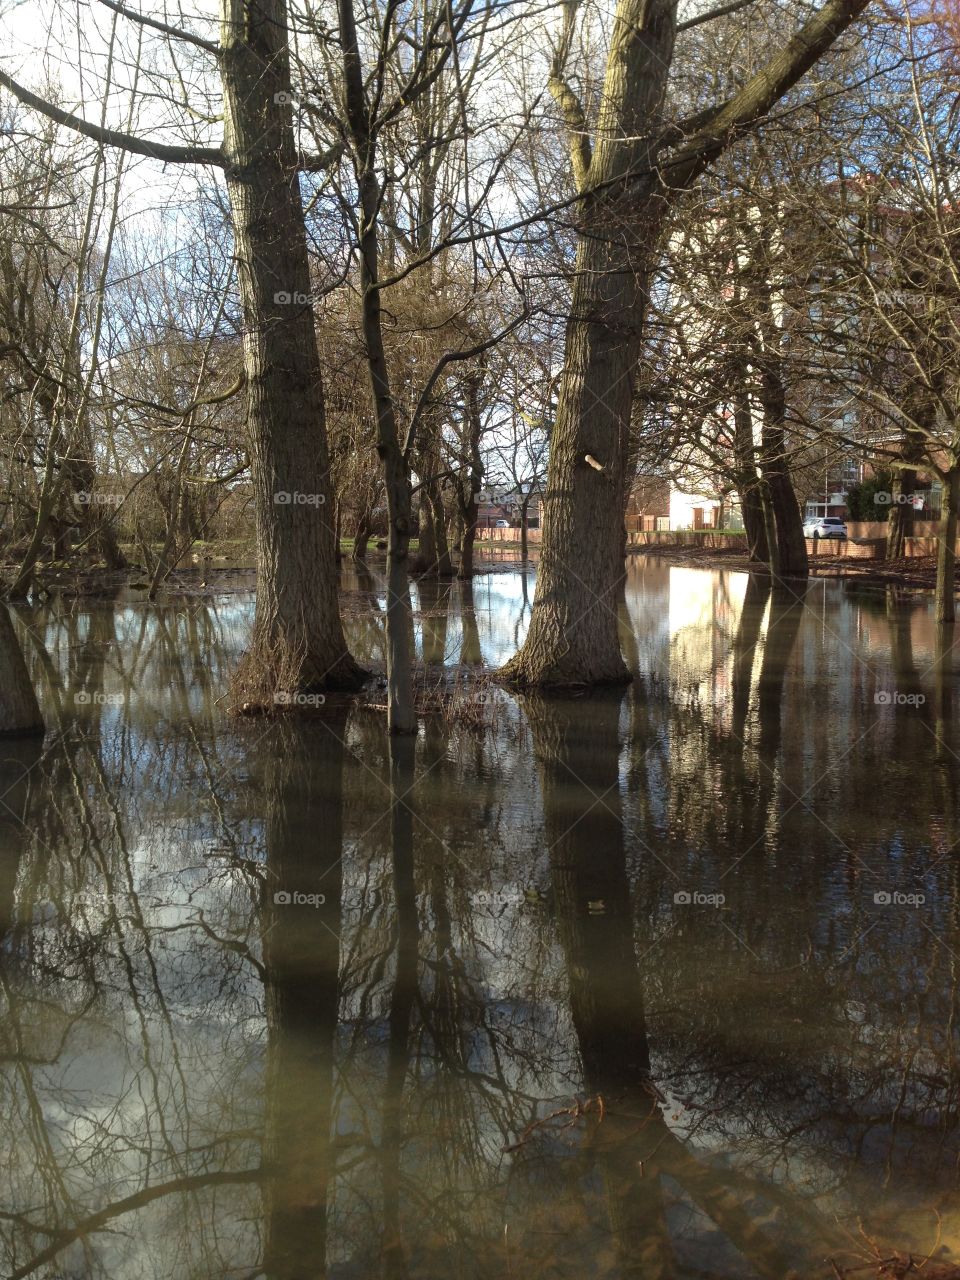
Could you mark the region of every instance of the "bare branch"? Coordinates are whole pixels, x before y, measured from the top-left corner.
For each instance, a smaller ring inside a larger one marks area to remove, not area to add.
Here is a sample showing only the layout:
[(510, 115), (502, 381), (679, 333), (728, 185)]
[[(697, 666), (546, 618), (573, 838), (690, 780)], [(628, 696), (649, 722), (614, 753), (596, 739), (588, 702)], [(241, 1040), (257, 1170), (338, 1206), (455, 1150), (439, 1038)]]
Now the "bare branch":
[(737, 135), (757, 125), (773, 105), (796, 84), (847, 27), (855, 21), (867, 7), (869, 0), (831, 0), (797, 32), (763, 69), (750, 79), (737, 94), (719, 109), (714, 117), (668, 160), (661, 165), (661, 176), (668, 187), (675, 190), (685, 189), (721, 154)]
[(732, 2), (713, 9), (677, 24), (676, 30), (677, 34), (693, 29), (721, 17), (735, 13), (753, 4), (756, 0), (732, 0)]
[(0, 86), (6, 88), (25, 105), (66, 127), (103, 145), (115, 147), (125, 151), (168, 163), (210, 165), (222, 167), (226, 161), (220, 148), (173, 146), (153, 142), (128, 134), (96, 125), (57, 107), (30, 91), (0, 70)]
[(130, 9), (116, 0), (98, 0), (101, 4), (130, 20), (158, 31), (173, 38), (196, 46), (216, 56), (219, 55), (220, 49), (216, 43), (149, 17)]

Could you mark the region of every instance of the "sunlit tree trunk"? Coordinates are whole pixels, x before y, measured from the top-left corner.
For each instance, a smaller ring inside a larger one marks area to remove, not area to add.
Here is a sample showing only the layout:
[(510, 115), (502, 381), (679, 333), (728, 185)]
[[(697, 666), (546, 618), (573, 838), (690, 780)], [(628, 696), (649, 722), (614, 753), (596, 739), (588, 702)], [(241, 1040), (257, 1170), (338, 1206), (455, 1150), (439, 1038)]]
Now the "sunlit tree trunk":
[(757, 562), (767, 562), (769, 552), (753, 435), (753, 417), (745, 384), (748, 373), (746, 365), (742, 365), (738, 371), (742, 385), (735, 389), (733, 409), (734, 423), (734, 448), (738, 494), (750, 559)]
[(565, 76), (564, 63), (572, 41), (574, 5), (567, 7), (560, 49), (553, 63), (549, 85), (567, 124), (572, 167), (579, 193), (579, 237), (559, 396), (544, 506), (543, 537), (535, 603), (526, 642), (501, 675), (519, 686), (569, 686), (618, 682), (628, 678), (618, 641), (616, 604), (621, 580), (626, 449), (645, 308), (668, 195), (691, 184), (742, 130), (753, 126), (804, 73), (864, 8), (868, 0), (828, 0), (729, 101), (707, 114), (707, 124), (689, 129), (670, 158), (665, 155), (671, 136), (660, 116), (666, 94), (676, 28), (676, 7), (662, 0), (620, 0), (614, 19), (593, 149), (585, 111)]
[(651, 177), (628, 180), (628, 173), (652, 173), (656, 152), (655, 132), (674, 44), (675, 10), (666, 0), (620, 0), (607, 65), (595, 150), (591, 158), (573, 146), (573, 163), (581, 191), (590, 177), (580, 203), (581, 226), (559, 396), (542, 517), (542, 543), (534, 607), (526, 642), (502, 674), (519, 685), (553, 686), (625, 682), (629, 677), (620, 650), (617, 627), (619, 583), (623, 573), (624, 431), (630, 420), (644, 309), (666, 203)]

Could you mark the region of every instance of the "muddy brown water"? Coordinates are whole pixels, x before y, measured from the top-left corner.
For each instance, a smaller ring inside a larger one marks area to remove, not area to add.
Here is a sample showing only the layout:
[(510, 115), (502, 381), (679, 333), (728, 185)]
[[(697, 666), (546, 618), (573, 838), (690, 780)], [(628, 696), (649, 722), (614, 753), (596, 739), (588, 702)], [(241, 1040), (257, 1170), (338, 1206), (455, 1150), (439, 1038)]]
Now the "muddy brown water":
[[(677, 568), (647, 558), (630, 562), (620, 627), (635, 680), (628, 689), (567, 699), (515, 698), (483, 685), (480, 717), (430, 717), (390, 762), (381, 714), (333, 701), (307, 721), (234, 723), (222, 703), (227, 677), (249, 634), (253, 596), (241, 580), (211, 599), (56, 601), (16, 617), (50, 728), (44, 743), (0, 751), (1, 1273), (6, 1276), (200, 1279), (219, 1277), (443, 1278), (828, 1276), (896, 1249), (958, 1251), (958, 753), (956, 655), (938, 637), (929, 602), (825, 580), (778, 592), (741, 574)], [(424, 585), (414, 592), (420, 656), (469, 679), (509, 657), (526, 629), (534, 579), (503, 566), (472, 584)], [(344, 569), (353, 650), (372, 666), (383, 660), (382, 579)]]

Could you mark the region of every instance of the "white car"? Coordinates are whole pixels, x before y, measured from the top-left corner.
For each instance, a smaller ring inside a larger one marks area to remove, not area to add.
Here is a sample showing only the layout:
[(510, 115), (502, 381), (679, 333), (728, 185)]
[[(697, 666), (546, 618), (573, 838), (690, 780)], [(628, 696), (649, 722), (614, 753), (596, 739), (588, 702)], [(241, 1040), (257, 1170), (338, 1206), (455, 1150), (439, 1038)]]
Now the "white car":
[(804, 536), (809, 539), (818, 540), (826, 538), (844, 540), (847, 536), (847, 530), (844, 521), (838, 517), (825, 516), (811, 519), (804, 522), (803, 528)]

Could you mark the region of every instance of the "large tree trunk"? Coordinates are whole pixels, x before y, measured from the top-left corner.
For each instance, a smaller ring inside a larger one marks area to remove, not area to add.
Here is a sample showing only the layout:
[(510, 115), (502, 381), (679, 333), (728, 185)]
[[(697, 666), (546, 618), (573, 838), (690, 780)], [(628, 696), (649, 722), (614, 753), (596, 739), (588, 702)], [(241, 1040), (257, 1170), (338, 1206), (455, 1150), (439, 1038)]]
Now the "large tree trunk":
[(567, 121), (573, 170), (581, 196), (579, 207), (580, 230), (557, 416), (552, 436), (536, 599), (526, 642), (501, 675), (520, 685), (571, 685), (624, 681), (628, 675), (618, 644), (616, 602), (623, 565), (622, 554), (625, 456), (644, 309), (669, 192), (687, 187), (737, 136), (738, 128), (751, 127), (793, 85), (862, 10), (868, 0), (829, 0), (728, 103), (709, 115), (709, 122), (667, 160), (661, 120), (674, 44), (676, 7), (663, 0), (619, 0), (613, 26), (592, 156), (584, 110), (563, 75), (563, 48), (569, 48), (571, 32), (565, 31), (549, 85)]
[(252, 648), (245, 665), (248, 679), (267, 695), (280, 689), (350, 688), (358, 685), (360, 672), (347, 650), (338, 607), (332, 496), (320, 366), (314, 320), (304, 218), (292, 124), (287, 36), (288, 19), (284, 0), (222, 0), (221, 60), (224, 106), (224, 149), (242, 304), (251, 477), (255, 497), (258, 584)]
[(675, 41), (675, 9), (665, 0), (621, 0), (616, 14), (602, 96), (596, 146), (586, 172), (574, 142), (574, 165), (581, 168), (580, 234), (564, 361), (543, 511), (541, 552), (532, 620), (523, 648), (503, 670), (504, 677), (522, 686), (555, 686), (621, 682), (629, 679), (619, 645), (617, 605), (624, 568), (622, 552), (627, 429), (630, 422), (643, 313), (665, 206), (652, 178), (656, 161), (656, 133)]
[(747, 541), (750, 561), (765, 564), (769, 559), (769, 552), (761, 492), (758, 483), (751, 477), (738, 489), (745, 534)]
[(953, 624), (956, 614), (956, 589), (955, 585), (956, 545), (960, 507), (960, 467), (955, 466), (943, 477), (943, 507), (937, 559), (936, 596), (936, 622)]
[(39, 734), (44, 733), (44, 725), (35, 693), (21, 648), (7, 608), (0, 602), (0, 736)]
[(599, 229), (579, 247), (571, 318), (567, 325), (566, 354), (543, 509), (541, 553), (531, 625), (522, 649), (503, 670), (504, 677), (520, 685), (555, 686), (622, 682), (628, 679), (617, 634), (617, 606), (622, 575), (623, 463), (620, 452), (620, 423), (629, 419), (638, 349), (643, 290), (638, 277), (628, 270), (629, 250)]

